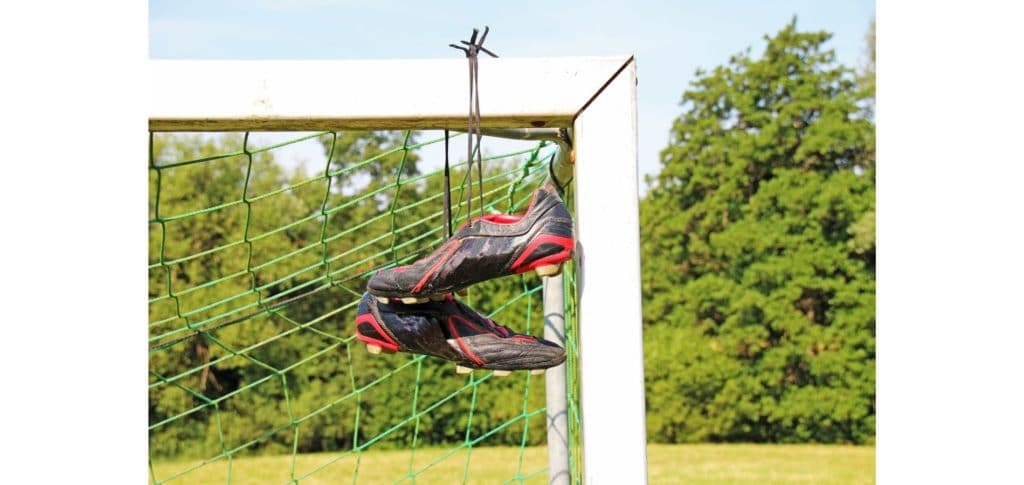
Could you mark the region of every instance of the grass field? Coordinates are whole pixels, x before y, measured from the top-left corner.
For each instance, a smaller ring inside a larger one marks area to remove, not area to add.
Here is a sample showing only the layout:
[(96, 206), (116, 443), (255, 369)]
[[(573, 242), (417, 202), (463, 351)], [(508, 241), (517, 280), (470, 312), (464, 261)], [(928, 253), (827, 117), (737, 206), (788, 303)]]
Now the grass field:
[[(821, 484), (874, 484), (875, 468), (875, 447), (857, 446), (789, 445), (701, 445), (648, 445), (648, 475), (650, 484), (786, 484), (790, 483)], [(301, 484), (316, 485), (354, 482), (352, 478), (358, 465), (358, 483), (413, 483), (408, 478), (409, 470), (420, 471), (415, 477), (416, 484), (444, 484), (461, 483), (467, 466), (467, 449), (450, 454), (452, 449), (418, 449), (414, 455), (407, 450), (367, 452), (338, 459), (340, 453), (304, 454), (296, 457), (294, 467)], [(516, 476), (528, 484), (547, 484), (545, 447), (526, 448), (520, 464), (519, 448), (503, 447), (474, 448), (468, 456), (468, 484), (517, 483)], [(281, 484), (291, 482), (292, 456), (235, 457), (231, 469), (231, 484)], [(191, 471), (169, 482), (173, 484), (227, 483), (227, 461), (221, 460)], [(159, 481), (197, 464), (188, 461), (154, 462), (153, 471)]]

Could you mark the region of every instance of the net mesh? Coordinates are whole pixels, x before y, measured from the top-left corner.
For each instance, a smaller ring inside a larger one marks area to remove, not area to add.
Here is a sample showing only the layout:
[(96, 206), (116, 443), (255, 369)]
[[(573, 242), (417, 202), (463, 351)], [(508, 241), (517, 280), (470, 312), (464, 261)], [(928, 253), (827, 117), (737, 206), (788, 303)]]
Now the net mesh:
[[(353, 318), (368, 277), (378, 269), (410, 263), (443, 243), (442, 168), (421, 172), (423, 150), (440, 147), (442, 136), (419, 142), (423, 132), (326, 132), (295, 136), (282, 142), (257, 147), (249, 133), (189, 135), (152, 133), (149, 161), (149, 436), (150, 478), (153, 483), (357, 483), (546, 482), (544, 381), (524, 371), (501, 378), (486, 370), (458, 377), (451, 362), (406, 354), (371, 356), (354, 336)], [(543, 143), (484, 158), (484, 211), (511, 213), (523, 211), (536, 187), (546, 179), (556, 146)], [(543, 335), (541, 280), (532, 274), (495, 280), (473, 286), (462, 300), (501, 323), (536, 336)], [(564, 273), (571, 474), (575, 483), (581, 476), (579, 429), (574, 266), (569, 262)], [(463, 205), (467, 179), (463, 161), (452, 165), (454, 227), (467, 218)], [(299, 146), (326, 154), (321, 167), (287, 166), (285, 153)]]

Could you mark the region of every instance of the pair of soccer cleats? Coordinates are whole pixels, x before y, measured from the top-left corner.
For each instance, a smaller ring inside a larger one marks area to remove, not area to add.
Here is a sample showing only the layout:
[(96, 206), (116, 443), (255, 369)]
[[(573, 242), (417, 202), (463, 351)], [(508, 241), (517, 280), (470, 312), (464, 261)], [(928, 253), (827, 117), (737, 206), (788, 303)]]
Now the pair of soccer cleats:
[(455, 362), (457, 373), (467, 373), (475, 369), (491, 369), (500, 377), (514, 370), (530, 370), (538, 374), (565, 361), (565, 350), (553, 342), (517, 333), (470, 308), (458, 300), (454, 294), (473, 284), (505, 276), (533, 271), (542, 277), (560, 274), (562, 264), (571, 258), (574, 244), (571, 216), (555, 189), (549, 185), (537, 190), (525, 214), (519, 216), (499, 214), (470, 219), (444, 244), (429, 255), (409, 265), (379, 271), (371, 277), (359, 305), (356, 320), (357, 337), (375, 354), (401, 352), (429, 355)]

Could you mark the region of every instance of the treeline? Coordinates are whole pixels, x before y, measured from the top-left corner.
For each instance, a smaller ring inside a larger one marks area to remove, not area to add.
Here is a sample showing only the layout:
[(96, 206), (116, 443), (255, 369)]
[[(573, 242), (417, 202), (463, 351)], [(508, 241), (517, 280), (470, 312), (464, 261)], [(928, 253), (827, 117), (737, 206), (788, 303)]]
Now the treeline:
[(872, 118), (873, 72), (861, 75), (834, 62), (834, 53), (825, 47), (830, 34), (797, 32), (794, 22), (769, 39), (760, 58), (738, 53), (724, 65), (700, 74), (683, 96), (683, 112), (672, 128), (670, 145), (662, 153), (663, 167), (641, 205), (641, 223), (647, 395), (649, 440), (669, 442), (714, 441), (872, 443), (875, 431), (875, 128)]
[[(543, 378), (492, 378), (475, 386), (453, 376), (453, 365), (432, 358), (414, 362), (403, 356), (370, 357), (352, 336), (353, 307), (372, 268), (425, 252), (441, 233), (441, 177), (421, 177), (417, 150), (393, 150), (417, 142), (403, 133), (345, 132), (316, 138), (329, 160), (328, 179), (312, 179), (300, 169), (288, 174), (269, 151), (254, 151), (241, 135), (217, 137), (154, 136), (150, 174), (150, 345), (182, 339), (150, 354), (150, 456), (211, 456), (227, 451), (306, 452), (345, 449), (382, 437), (375, 447), (419, 446), (461, 442), (499, 428), (483, 444), (538, 444), (544, 441), (544, 414), (522, 417), (544, 406)], [(659, 442), (720, 441), (863, 443), (874, 440), (874, 187), (873, 78), (835, 64), (826, 33), (801, 33), (791, 24), (770, 39), (759, 58), (743, 52), (710, 72), (701, 72), (683, 96), (683, 107), (662, 157), (663, 166), (641, 203), (641, 220), (648, 439)], [(523, 295), (541, 283), (533, 277), (500, 279), (472, 288), (469, 301), (484, 312), (502, 308), (495, 319), (518, 330), (541, 335), (540, 292)], [(530, 153), (512, 163), (488, 162), (488, 198), (498, 210), (521, 210), (545, 170), (517, 169)], [(231, 323), (204, 335), (177, 329)], [(423, 407), (450, 397), (445, 403), (419, 415)], [(203, 160), (175, 166), (173, 160)]]

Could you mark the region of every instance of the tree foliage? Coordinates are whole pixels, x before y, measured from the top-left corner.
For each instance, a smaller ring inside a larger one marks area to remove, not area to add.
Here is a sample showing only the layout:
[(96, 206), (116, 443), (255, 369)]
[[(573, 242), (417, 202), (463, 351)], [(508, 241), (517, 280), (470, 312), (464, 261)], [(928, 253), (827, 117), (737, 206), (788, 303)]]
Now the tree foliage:
[(833, 51), (825, 48), (830, 33), (797, 31), (795, 21), (767, 40), (762, 56), (753, 58), (748, 50), (709, 72), (701, 72), (682, 97), (683, 112), (673, 125), (670, 144), (662, 153), (662, 168), (641, 205), (642, 258), (649, 438), (659, 441), (866, 442), (873, 440), (875, 407), (875, 262), (874, 217), (875, 183), (874, 127), (864, 105), (871, 94), (849, 69), (835, 64)]

